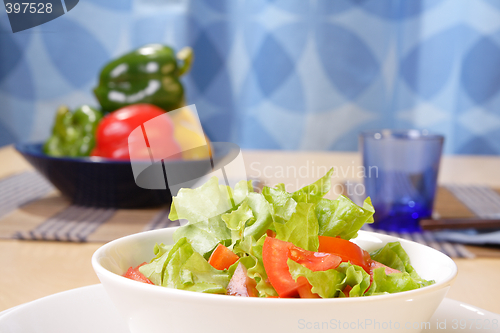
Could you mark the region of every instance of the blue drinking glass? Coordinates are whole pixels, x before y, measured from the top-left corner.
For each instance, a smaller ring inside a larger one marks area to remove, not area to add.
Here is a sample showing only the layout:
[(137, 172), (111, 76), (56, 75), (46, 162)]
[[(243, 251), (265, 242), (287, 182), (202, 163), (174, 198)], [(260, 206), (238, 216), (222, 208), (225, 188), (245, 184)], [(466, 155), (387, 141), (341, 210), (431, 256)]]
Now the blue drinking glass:
[(360, 133), (360, 147), (362, 154), (365, 173), (364, 183), (367, 196), (371, 197), (375, 210), (373, 227), (387, 231), (410, 232), (420, 231), (419, 220), (431, 217), (436, 189), (437, 178), (444, 139), (443, 135), (430, 134), (426, 131), (412, 130), (379, 130)]

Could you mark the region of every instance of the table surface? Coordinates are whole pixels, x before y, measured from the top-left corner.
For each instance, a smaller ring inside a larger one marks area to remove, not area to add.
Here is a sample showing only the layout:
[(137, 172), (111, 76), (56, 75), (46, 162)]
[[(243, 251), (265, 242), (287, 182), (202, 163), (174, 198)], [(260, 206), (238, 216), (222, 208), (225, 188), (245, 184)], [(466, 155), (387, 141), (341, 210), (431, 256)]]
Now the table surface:
[[(42, 297), (59, 292), (88, 285), (100, 283), (91, 266), (91, 257), (94, 251), (103, 244), (96, 243), (78, 243), (4, 240), (0, 240), (0, 311)], [(328, 168), (333, 166), (336, 170), (333, 181), (340, 184), (349, 180), (359, 180), (360, 157), (357, 153), (331, 152), (250, 151), (249, 151), (244, 151), (243, 156), (248, 176), (261, 179), (268, 185), (284, 182), (290, 191), (310, 183)], [(468, 303), (496, 313), (500, 313), (500, 289), (497, 285), (500, 277), (500, 258), (491, 258), (483, 257), (474, 259), (454, 259), (458, 266), (459, 274), (447, 297)], [(478, 184), (500, 187), (500, 158), (487, 156), (445, 156), (441, 164), (439, 183)], [(0, 148), (0, 178), (25, 170), (32, 169), (12, 147)]]

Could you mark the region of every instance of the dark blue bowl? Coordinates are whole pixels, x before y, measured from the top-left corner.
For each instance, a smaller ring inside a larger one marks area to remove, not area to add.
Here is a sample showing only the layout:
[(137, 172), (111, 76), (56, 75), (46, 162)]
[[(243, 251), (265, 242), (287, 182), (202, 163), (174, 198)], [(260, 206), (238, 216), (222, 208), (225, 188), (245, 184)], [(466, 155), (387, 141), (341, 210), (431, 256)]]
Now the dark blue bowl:
[[(48, 156), (42, 150), (42, 143), (20, 143), (15, 146), (18, 152), (39, 172), (44, 176), (65, 196), (75, 204), (85, 206), (124, 208), (143, 208), (171, 204), (171, 194), (169, 189), (148, 189), (139, 187), (135, 181), (130, 161), (121, 161), (98, 158), (85, 157), (81, 158), (57, 157)], [(178, 170), (189, 173), (183, 177), (194, 179), (210, 171), (213, 161), (207, 160), (174, 160), (165, 162), (165, 168), (174, 172)], [(224, 143), (213, 143), (212, 148), (214, 160), (221, 160), (231, 153), (235, 145)]]

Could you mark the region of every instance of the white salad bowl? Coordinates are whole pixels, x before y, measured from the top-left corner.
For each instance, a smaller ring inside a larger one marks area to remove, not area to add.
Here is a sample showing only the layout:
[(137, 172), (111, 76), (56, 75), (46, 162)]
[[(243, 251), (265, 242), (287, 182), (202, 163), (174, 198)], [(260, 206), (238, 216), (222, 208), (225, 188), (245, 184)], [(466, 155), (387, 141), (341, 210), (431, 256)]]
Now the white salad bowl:
[(154, 257), (153, 248), (156, 243), (171, 244), (174, 227), (140, 233), (118, 239), (104, 245), (95, 252), (92, 259), (93, 267), (110, 298), (124, 317), (132, 333), (146, 332), (150, 333), (213, 332), (273, 333), (312, 332), (419, 332), (423, 329), (434, 328), (435, 324), (428, 321), (445, 296), (457, 274), (457, 267), (452, 259), (438, 251), (424, 245), (390, 236), (361, 231), (358, 237), (353, 241), (367, 251), (372, 251), (382, 247), (388, 242), (399, 241), (410, 257), (411, 263), (421, 277), (428, 280), (435, 280), (435, 284), (415, 290), (392, 294), (354, 298), (308, 299), (249, 298), (199, 293), (173, 289), (137, 282), (120, 276), (130, 267), (138, 265), (143, 262), (148, 262)]

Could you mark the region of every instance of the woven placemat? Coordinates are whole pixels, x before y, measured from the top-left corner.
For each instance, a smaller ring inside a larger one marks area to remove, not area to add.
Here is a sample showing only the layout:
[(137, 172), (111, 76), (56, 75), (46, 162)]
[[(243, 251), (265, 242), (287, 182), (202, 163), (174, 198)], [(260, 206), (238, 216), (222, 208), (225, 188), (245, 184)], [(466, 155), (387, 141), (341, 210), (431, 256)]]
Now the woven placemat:
[[(460, 219), (475, 218), (479, 217), (486, 218), (500, 214), (500, 190), (481, 186), (445, 185), (447, 186), (440, 186), (437, 190), (433, 212), (434, 218), (447, 219)], [(473, 247), (465, 246), (460, 243), (445, 241), (440, 239), (440, 233), (428, 231), (418, 232), (389, 232), (375, 228), (370, 225), (365, 225), (362, 230), (372, 231), (397, 237), (420, 243), (436, 249), (453, 258), (475, 258), (478, 254), (482, 256), (500, 256), (500, 250), (493, 249), (490, 251), (473, 251)], [(481, 205), (481, 200), (488, 201), (488, 204)], [(475, 193), (475, 196), (469, 193)]]
[(25, 172), (23, 173), (17, 174), (0, 180), (0, 219), (19, 207), (29, 202), (40, 198), (54, 190), (53, 186), (44, 178), (35, 172)]
[(0, 180), (0, 239), (9, 239), (39, 240), (54, 241), (85, 242), (107, 242), (131, 234), (144, 231), (179, 225), (177, 221), (173, 222), (168, 219), (169, 207), (164, 207), (149, 209), (110, 209), (87, 207), (72, 205), (56, 191), (52, 185), (36, 172), (23, 172)]

